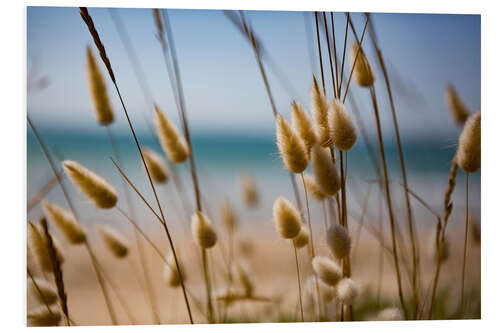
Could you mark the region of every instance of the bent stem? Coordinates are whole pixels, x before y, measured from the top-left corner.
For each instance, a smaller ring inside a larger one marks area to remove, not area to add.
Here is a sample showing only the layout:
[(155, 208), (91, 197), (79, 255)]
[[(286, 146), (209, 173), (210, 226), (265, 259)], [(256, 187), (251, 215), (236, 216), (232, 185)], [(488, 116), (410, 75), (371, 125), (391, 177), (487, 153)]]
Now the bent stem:
[(372, 85), (370, 91), (376, 122), (377, 130), (377, 134), (383, 169), (384, 180), (386, 199), (390, 222), (391, 234), (391, 238), (393, 250), (394, 265), (396, 272), (398, 288), (398, 293), (401, 305), (405, 318), (408, 318), (408, 314), (404, 298), (401, 279), (401, 275), (398, 256), (398, 248), (396, 242), (396, 229), (393, 211), (387, 167), (384, 147), (381, 127), (375, 91)]
[(465, 306), (464, 294), (465, 292), (465, 276), (466, 268), (467, 246), (468, 239), (469, 221), (469, 189), (468, 191), (469, 185), (469, 174), (467, 171), (466, 176), (466, 210), (465, 233), (464, 243), (463, 258), (462, 268), (461, 285), (461, 294), (460, 303), (461, 315), (464, 316)]

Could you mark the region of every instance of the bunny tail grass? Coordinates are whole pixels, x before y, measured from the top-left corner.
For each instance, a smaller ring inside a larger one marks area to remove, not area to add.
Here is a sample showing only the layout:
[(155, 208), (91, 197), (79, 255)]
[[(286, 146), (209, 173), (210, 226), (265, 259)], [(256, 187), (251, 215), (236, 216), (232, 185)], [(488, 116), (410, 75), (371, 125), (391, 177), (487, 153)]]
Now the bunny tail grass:
[(458, 148), (456, 154), (456, 162), (458, 166), (468, 173), (475, 173), (481, 166), (481, 116), (480, 112), (476, 112), (468, 118), (460, 135), (459, 139)]
[(333, 143), (339, 150), (346, 151), (351, 149), (355, 143), (357, 138), (356, 130), (354, 124), (350, 118), (344, 106), (339, 99), (334, 99), (331, 104), (331, 110), (329, 114), (329, 121), (331, 132), (331, 138)]
[(170, 160), (176, 163), (181, 163), (185, 161), (190, 155), (189, 148), (185, 140), (181, 135), (179, 131), (175, 125), (167, 118), (165, 116), (159, 108), (159, 107), (155, 105), (155, 115), (154, 122), (159, 140), (164, 151), (166, 153)]
[(167, 167), (164, 162), (161, 156), (155, 152), (147, 148), (143, 147), (142, 150), (147, 166), (150, 171), (152, 177), (155, 182), (159, 184), (166, 184), (169, 179), (169, 175)]
[(217, 235), (214, 229), (212, 222), (200, 211), (196, 211), (193, 215), (191, 219), (191, 228), (194, 240), (201, 248), (206, 249), (213, 247), (217, 241)]
[(115, 230), (108, 226), (98, 225), (97, 229), (99, 233), (107, 248), (112, 252), (114, 256), (118, 258), (122, 258), (126, 256), (129, 252), (129, 247), (124, 237)]
[(280, 236), (286, 239), (292, 239), (298, 235), (301, 229), (302, 225), (302, 220), (299, 212), (293, 205), (290, 201), (283, 197), (278, 197), (275, 201), (273, 205), (273, 217), (274, 223), (276, 230)]
[[(359, 48), (359, 44), (355, 42), (351, 44), (350, 53), (351, 68), (353, 69), (354, 77), (355, 81), (362, 87), (369, 87), (373, 85), (375, 79), (374, 74), (363, 50)], [(357, 58), (356, 62), (353, 61)]]
[(445, 98), (451, 113), (453, 119), (456, 124), (460, 125), (464, 124), (469, 116), (470, 111), (456, 91), (453, 85), (449, 83), (446, 88)]
[(311, 163), (314, 175), (317, 183), (322, 192), (326, 195), (331, 196), (335, 195), (340, 189), (341, 185), (336, 166), (333, 162), (326, 148), (323, 148), (315, 144), (311, 151)]
[(82, 192), (98, 207), (106, 209), (113, 208), (116, 204), (118, 198), (116, 190), (103, 178), (94, 173), (75, 161), (67, 160), (62, 162), (65, 172), (76, 187)]
[(110, 125), (114, 120), (114, 116), (113, 112), (107, 91), (104, 77), (99, 69), (98, 64), (91, 49), (88, 45), (86, 49), (87, 61), (87, 75), (90, 94), (97, 120), (100, 125)]
[(298, 102), (294, 101), (292, 103), (292, 125), (294, 129), (299, 135), (306, 147), (307, 153), (309, 156), (312, 146), (316, 143), (317, 139), (311, 120), (309, 116), (303, 107)]
[(321, 91), (319, 87), (315, 77), (313, 75), (313, 85), (311, 89), (311, 108), (312, 116), (318, 144), (323, 147), (327, 147), (331, 145), (330, 128), (329, 129), (328, 112), (329, 108), (328, 104), (327, 99), (323, 91)]
[(276, 132), (277, 144), (284, 164), (286, 169), (294, 173), (300, 173), (306, 169), (308, 162), (306, 146), (299, 136), (292, 128), (282, 115), (278, 114), (276, 121)]
[(49, 221), (53, 223), (64, 235), (69, 242), (73, 244), (79, 244), (85, 242), (86, 238), (86, 233), (79, 224), (73, 214), (63, 209), (57, 205), (53, 203), (46, 201), (42, 202), (43, 209)]

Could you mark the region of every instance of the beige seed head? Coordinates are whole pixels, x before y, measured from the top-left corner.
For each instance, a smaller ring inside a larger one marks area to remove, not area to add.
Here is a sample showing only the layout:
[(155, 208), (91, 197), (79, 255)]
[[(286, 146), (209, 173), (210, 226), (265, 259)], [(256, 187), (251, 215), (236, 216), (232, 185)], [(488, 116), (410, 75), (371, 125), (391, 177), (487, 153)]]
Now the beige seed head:
[[(168, 285), (173, 288), (177, 287), (181, 285), (181, 281), (174, 258), (172, 253), (170, 253), (167, 258), (163, 273), (164, 278)], [(186, 281), (186, 273), (184, 269), (181, 261), (179, 257), (177, 257), (181, 274), (183, 280)]]
[(289, 124), (282, 115), (278, 115), (276, 121), (276, 131), (277, 143), (285, 168), (294, 173), (300, 173), (306, 169), (308, 164), (307, 151), (306, 147), (304, 143), (297, 133), (293, 130)]
[(155, 107), (155, 117), (154, 122), (159, 140), (164, 151), (166, 153), (170, 160), (176, 163), (182, 163), (188, 158), (190, 154), (188, 146), (185, 140), (181, 135), (174, 123), (169, 120), (162, 112), (156, 104)]
[[(355, 80), (360, 86), (365, 87), (369, 87), (373, 85), (375, 77), (371, 67), (365, 54), (361, 48), (358, 53), (358, 44), (354, 42), (351, 45), (350, 54), (350, 58), (351, 70), (354, 64), (354, 68), (353, 75)], [(356, 53), (358, 54), (357, 58), (356, 60)], [(357, 63), (354, 63), (355, 59)]]
[(319, 256), (313, 258), (312, 264), (313, 268), (316, 275), (325, 283), (330, 286), (335, 287), (342, 277), (342, 272), (340, 267), (334, 262), (330, 258)]
[(201, 211), (197, 211), (192, 215), (191, 222), (191, 228), (192, 234), (196, 243), (201, 247), (205, 249), (213, 247), (216, 243), (217, 239), (217, 235), (211, 222)]
[(311, 120), (309, 116), (303, 107), (297, 102), (293, 100), (292, 105), (292, 125), (294, 129), (299, 135), (306, 147), (307, 153), (309, 156), (310, 150), (317, 140), (316, 136)]
[(243, 287), (244, 293), (246, 297), (251, 297), (253, 293), (254, 288), (254, 284), (251, 278), (250, 270), (248, 265), (244, 262), (239, 262), (232, 265), (231, 272), (233, 276), (237, 277), (237, 278)]
[(347, 231), (344, 227), (339, 224), (335, 224), (330, 226), (327, 232), (327, 243), (332, 253), (337, 259), (341, 259), (349, 256), (351, 248), (351, 239)]
[(480, 112), (476, 112), (467, 119), (459, 138), (458, 147), (455, 158), (456, 164), (466, 172), (471, 173), (476, 172), (481, 166), (481, 116)]
[(311, 89), (311, 109), (313, 121), (314, 128), (316, 133), (317, 141), (320, 146), (327, 147), (331, 146), (331, 143), (329, 123), (328, 119), (329, 107), (327, 99), (323, 91), (319, 87), (316, 79), (313, 75), (313, 85)]
[(107, 91), (104, 77), (99, 68), (98, 64), (90, 47), (88, 45), (86, 49), (87, 57), (87, 75), (90, 93), (98, 123), (101, 125), (108, 125), (112, 123), (114, 119), (113, 112)]
[(337, 290), (337, 298), (342, 304), (349, 305), (353, 304), (359, 293), (359, 289), (355, 281), (349, 278), (344, 278), (339, 281), (336, 288)]
[(237, 225), (237, 218), (229, 200), (225, 199), (222, 204), (221, 207), (221, 215), (223, 223), (228, 232), (232, 233), (236, 231)]
[(42, 203), (43, 209), (46, 215), (50, 222), (56, 226), (64, 235), (69, 242), (73, 244), (79, 244), (85, 242), (86, 238), (86, 233), (83, 229), (79, 224), (73, 214), (63, 209), (57, 205), (44, 200)]
[(456, 124), (464, 124), (467, 119), (469, 115), (469, 109), (465, 104), (452, 85), (448, 84), (446, 87), (446, 93), (445, 95), (447, 104), (448, 104), (452, 117)]
[(327, 196), (323, 193), (315, 179), (311, 174), (304, 174), (304, 179), (306, 187), (307, 193), (311, 195), (312, 198), (319, 202), (322, 202), (326, 197)]
[(295, 247), (298, 249), (299, 249), (307, 245), (309, 241), (309, 232), (307, 228), (303, 225), (300, 230), (300, 231), (297, 236), (293, 238), (293, 242)]
[(314, 175), (317, 183), (322, 192), (326, 195), (330, 196), (335, 195), (339, 191), (340, 187), (340, 180), (337, 171), (336, 165), (332, 161), (329, 151), (325, 148), (315, 145), (311, 151), (311, 163)]
[(114, 256), (118, 258), (122, 258), (126, 256), (129, 252), (129, 248), (127, 242), (123, 236), (114, 229), (108, 226), (98, 225), (98, 231), (101, 237), (108, 249), (112, 252)]
[(331, 136), (333, 143), (337, 148), (341, 150), (346, 151), (351, 149), (355, 143), (357, 138), (356, 129), (344, 106), (340, 100), (334, 99), (331, 104), (331, 110), (329, 114), (329, 121), (331, 132)]
[(299, 212), (293, 205), (290, 201), (280, 196), (275, 201), (273, 205), (273, 217), (274, 223), (276, 230), (283, 238), (287, 239), (291, 239), (297, 236), (301, 230), (302, 224), (301, 217)]
[(97, 206), (104, 209), (114, 208), (118, 199), (116, 190), (103, 178), (76, 162), (71, 160), (67, 160), (61, 163), (67, 175), (76, 187), (82, 192)]
[[(35, 278), (34, 281), (30, 279), (29, 288), (29, 292), (38, 300), (42, 303), (45, 303), (49, 305), (54, 304), (58, 299), (58, 295), (56, 289), (51, 285), (44, 279), (40, 278)], [(36, 287), (35, 285), (36, 282)]]
[[(35, 255), (40, 266), (44, 271), (51, 272), (52, 270), (52, 263), (48, 251), (46, 238), (42, 230), (36, 225), (29, 221), (28, 226), (28, 245), (30, 248), (31, 252)], [(51, 235), (52, 237), (54, 246), (56, 250), (56, 254), (58, 259), (61, 264), (64, 262), (64, 257), (62, 256), (62, 252), (60, 244), (54, 236), (55, 235)]]
[(253, 178), (249, 175), (243, 175), (241, 178), (241, 187), (244, 200), (245, 204), (250, 208), (254, 208), (257, 206), (258, 202), (258, 193), (256, 184)]
[(382, 321), (393, 321), (402, 320), (404, 319), (402, 314), (399, 308), (395, 307), (390, 307), (384, 309), (379, 312), (376, 318), (377, 320)]
[(143, 146), (142, 151), (147, 167), (150, 173), (152, 178), (156, 183), (160, 184), (164, 184), (168, 182), (169, 176), (167, 167), (164, 162), (163, 158), (155, 152)]
[(52, 307), (50, 312), (44, 304), (39, 307), (29, 310), (27, 314), (27, 318), (31, 326), (57, 326), (61, 319), (61, 315), (59, 311), (58, 311), (56, 307)]

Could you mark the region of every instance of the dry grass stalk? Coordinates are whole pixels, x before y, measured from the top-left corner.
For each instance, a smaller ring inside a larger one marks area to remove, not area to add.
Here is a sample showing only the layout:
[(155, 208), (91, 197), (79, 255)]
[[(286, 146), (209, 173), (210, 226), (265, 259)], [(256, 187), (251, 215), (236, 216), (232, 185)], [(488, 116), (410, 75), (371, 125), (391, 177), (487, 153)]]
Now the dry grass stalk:
[(170, 160), (176, 163), (181, 163), (185, 161), (190, 155), (190, 150), (185, 140), (181, 135), (179, 131), (175, 125), (164, 115), (157, 105), (155, 105), (155, 115), (154, 122), (159, 140), (164, 151), (166, 153)]
[(452, 117), (456, 124), (463, 125), (466, 121), (470, 113), (468, 108), (463, 101), (456, 91), (452, 84), (447, 84), (445, 98), (450, 110)]
[[(177, 270), (175, 266), (175, 262), (172, 253), (167, 256), (163, 274), (164, 278), (168, 285), (173, 288), (180, 286), (181, 283), (181, 279)], [(186, 273), (183, 267), (182, 261), (178, 257), (181, 275), (183, 280), (186, 281)]]
[(247, 297), (252, 297), (254, 292), (255, 287), (251, 277), (249, 266), (244, 262), (240, 261), (233, 264), (231, 270), (232, 275), (236, 276), (243, 288), (244, 294)]
[(459, 167), (468, 173), (474, 173), (480, 168), (481, 164), (481, 116), (480, 112), (476, 112), (468, 118), (460, 135), (459, 140), (458, 147), (455, 160)]
[(129, 247), (124, 237), (116, 230), (111, 228), (112, 227), (102, 225), (98, 225), (97, 229), (99, 233), (107, 248), (112, 252), (114, 256), (118, 258), (122, 258), (126, 256), (129, 252)]
[(292, 128), (282, 115), (278, 114), (276, 121), (276, 132), (277, 144), (284, 164), (286, 169), (294, 173), (300, 173), (306, 169), (308, 164), (307, 151), (306, 146), (299, 136)]
[(49, 220), (51, 222), (63, 233), (68, 241), (73, 244), (80, 244), (86, 241), (86, 233), (83, 229), (79, 224), (76, 219), (72, 213), (63, 209), (57, 205), (53, 203), (46, 201), (42, 202), (44, 212)]
[(237, 217), (233, 208), (231, 205), (230, 201), (226, 198), (223, 202), (221, 206), (221, 215), (223, 224), (228, 232), (231, 234), (235, 232), (237, 228), (238, 224), (238, 222)]
[(149, 170), (154, 181), (159, 184), (166, 184), (169, 179), (169, 173), (167, 167), (164, 162), (161, 156), (155, 152), (147, 148), (143, 147), (142, 149), (145, 160)]
[(65, 172), (76, 187), (82, 192), (98, 207), (106, 209), (113, 208), (116, 204), (118, 198), (116, 190), (102, 177), (94, 173), (75, 161), (67, 160), (62, 162)]
[(333, 143), (339, 150), (346, 151), (351, 149), (355, 143), (357, 138), (356, 129), (346, 110), (344, 106), (339, 99), (334, 99), (331, 104), (331, 110), (329, 113), (329, 122), (331, 133), (330, 135)]
[(100, 125), (108, 125), (112, 123), (114, 119), (114, 115), (113, 112), (107, 91), (104, 77), (101, 72), (91, 49), (88, 45), (86, 49), (87, 61), (87, 71), (88, 83), (92, 101), (97, 120)]

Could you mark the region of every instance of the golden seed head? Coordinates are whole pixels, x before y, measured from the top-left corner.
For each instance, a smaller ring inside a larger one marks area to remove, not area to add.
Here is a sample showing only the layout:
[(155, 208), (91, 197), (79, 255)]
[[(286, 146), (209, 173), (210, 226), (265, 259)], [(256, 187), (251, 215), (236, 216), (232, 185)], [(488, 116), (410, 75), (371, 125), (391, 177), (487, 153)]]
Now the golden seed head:
[(195, 241), (200, 247), (205, 249), (213, 247), (216, 243), (217, 239), (217, 235), (211, 222), (202, 212), (197, 211), (192, 215), (191, 222), (191, 230)]
[(380, 311), (377, 315), (376, 319), (380, 321), (393, 321), (402, 320), (404, 319), (400, 309), (396, 307), (389, 307)]
[(168, 182), (169, 176), (168, 170), (165, 164), (163, 159), (160, 155), (153, 151), (143, 146), (142, 151), (147, 167), (150, 173), (152, 178), (156, 183), (160, 184), (164, 184)]
[(313, 175), (309, 174), (304, 174), (304, 179), (306, 187), (307, 193), (311, 195), (312, 198), (321, 203), (324, 199), (325, 201), (326, 196), (322, 191), (320, 188)]
[[(35, 255), (40, 266), (43, 270), (48, 272), (52, 272), (52, 264), (48, 250), (47, 245), (47, 240), (42, 230), (36, 225), (29, 221), (28, 226), (28, 245), (33, 254)], [(60, 244), (54, 236), (55, 235), (51, 235), (53, 240), (54, 247), (56, 250), (56, 254), (57, 258), (61, 264), (64, 262), (64, 258), (62, 252)]]
[(328, 119), (329, 107), (327, 99), (325, 95), (318, 85), (316, 78), (313, 75), (313, 85), (311, 89), (311, 109), (314, 127), (318, 144), (323, 147), (327, 147), (331, 146), (332, 140), (331, 142), (329, 123)]
[(190, 155), (189, 148), (185, 140), (181, 135), (174, 123), (169, 120), (162, 112), (156, 104), (155, 107), (155, 117), (154, 122), (159, 140), (164, 151), (167, 155), (170, 160), (176, 163), (181, 163), (185, 161)]
[(230, 201), (226, 198), (223, 202), (221, 206), (221, 215), (223, 223), (228, 232), (232, 233), (236, 231), (237, 225), (237, 218), (234, 211), (232, 205), (231, 207)]
[[(373, 85), (375, 77), (371, 67), (362, 48), (358, 51), (358, 43), (351, 43), (350, 56), (351, 70), (354, 65), (354, 69), (353, 74), (355, 80), (360, 86), (365, 87), (369, 87)], [(356, 59), (356, 53), (358, 58)], [(355, 59), (357, 61), (354, 63)]]
[[(30, 279), (29, 288), (29, 292), (38, 300), (42, 303), (47, 303), (45, 304), (51, 305), (55, 303), (58, 299), (58, 295), (56, 289), (51, 285), (44, 279), (40, 278), (35, 278), (34, 281)], [(36, 287), (35, 285), (36, 282)]]
[(351, 248), (351, 239), (347, 231), (344, 227), (339, 224), (334, 224), (328, 228), (327, 235), (327, 243), (332, 253), (337, 259), (341, 259), (349, 256)]
[(307, 151), (306, 147), (301, 139), (295, 131), (291, 127), (282, 115), (278, 115), (276, 121), (276, 131), (277, 143), (285, 168), (294, 173), (300, 173), (306, 169), (308, 164)]
[(57, 326), (61, 319), (61, 314), (56, 307), (51, 307), (50, 312), (44, 304), (39, 307), (29, 310), (27, 314), (27, 318), (31, 326)]
[(446, 93), (445, 95), (447, 104), (448, 104), (451, 114), (455, 123), (460, 125), (465, 123), (470, 113), (468, 108), (458, 94), (452, 85), (448, 84), (446, 88)]
[(346, 305), (350, 305), (354, 303), (359, 293), (359, 289), (355, 281), (349, 278), (344, 278), (339, 281), (336, 288), (337, 290), (337, 299), (342, 303)]
[(290, 201), (285, 198), (280, 196), (275, 201), (273, 205), (273, 217), (274, 223), (276, 230), (283, 238), (288, 239), (292, 239), (298, 235), (301, 229), (302, 223), (301, 217), (299, 212)]
[(98, 64), (90, 47), (88, 45), (86, 50), (87, 56), (87, 74), (90, 93), (98, 123), (101, 125), (108, 125), (113, 122), (114, 118), (112, 107), (108, 96), (104, 77), (98, 66)]
[(256, 184), (253, 178), (249, 175), (243, 175), (240, 180), (241, 182), (241, 187), (244, 200), (245, 204), (250, 208), (254, 208), (257, 206), (258, 202), (258, 198), (259, 198)]
[(336, 263), (330, 259), (326, 257), (321, 256), (317, 256), (313, 258), (312, 264), (313, 268), (316, 275), (325, 283), (330, 286), (335, 287), (342, 277), (342, 271), (340, 267)]
[(480, 112), (476, 112), (469, 117), (465, 123), (465, 124), (459, 138), (458, 147), (455, 158), (456, 164), (466, 172), (471, 173), (476, 172), (481, 166), (481, 116)]
[[(168, 285), (173, 288), (177, 287), (181, 285), (181, 281), (179, 273), (176, 266), (174, 257), (171, 252), (167, 257), (163, 273), (164, 278)], [(181, 261), (179, 257), (177, 257), (179, 265), (181, 275), (183, 280), (186, 281), (186, 274)]]
[(49, 221), (57, 227), (63, 234), (70, 243), (75, 244), (79, 244), (85, 242), (86, 238), (86, 233), (83, 229), (79, 224), (76, 219), (72, 213), (63, 209), (57, 205), (44, 200), (42, 203), (43, 209)]
[(298, 249), (299, 249), (307, 245), (309, 241), (309, 232), (307, 228), (303, 225), (302, 226), (298, 235), (293, 238), (293, 242), (295, 247)]
[(97, 206), (104, 209), (109, 209), (115, 206), (118, 198), (116, 190), (103, 178), (83, 166), (75, 161), (67, 160), (62, 162), (65, 172), (74, 185), (82, 192)]
[(122, 258), (126, 256), (129, 252), (129, 248), (127, 242), (123, 236), (114, 229), (108, 226), (98, 225), (98, 231), (107, 248), (112, 252), (114, 256), (118, 258)]
[(326, 195), (330, 196), (334, 195), (339, 191), (340, 187), (340, 180), (338, 175), (336, 166), (333, 162), (330, 155), (329, 151), (325, 148), (315, 145), (311, 151), (311, 163), (314, 175), (317, 183), (322, 192)]
[(351, 149), (355, 143), (357, 138), (356, 129), (343, 104), (338, 99), (334, 99), (331, 104), (331, 110), (329, 114), (329, 120), (331, 132), (331, 137), (334, 145), (339, 149), (343, 151), (346, 151)]
[(311, 120), (309, 116), (303, 107), (298, 102), (294, 101), (292, 103), (292, 125), (294, 129), (299, 135), (306, 147), (307, 153), (309, 157), (311, 147), (315, 144), (317, 140), (316, 136)]

